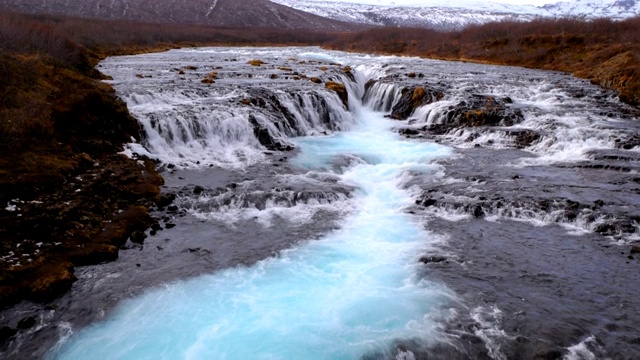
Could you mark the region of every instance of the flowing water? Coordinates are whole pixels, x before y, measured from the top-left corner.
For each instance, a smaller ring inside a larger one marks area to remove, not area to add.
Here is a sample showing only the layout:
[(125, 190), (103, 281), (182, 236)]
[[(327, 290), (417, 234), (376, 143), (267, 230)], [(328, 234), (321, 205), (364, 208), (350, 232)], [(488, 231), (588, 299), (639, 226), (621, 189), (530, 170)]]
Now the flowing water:
[(274, 359), (306, 358), (311, 359), (352, 359), (371, 352), (381, 352), (398, 339), (431, 339), (434, 328), (428, 317), (453, 295), (445, 288), (417, 276), (415, 256), (438, 241), (401, 210), (413, 202), (409, 192), (400, 188), (408, 172), (419, 172), (436, 176), (438, 168), (428, 164), (432, 159), (449, 154), (444, 146), (421, 142), (408, 142), (390, 131), (392, 124), (379, 113), (360, 110), (355, 113), (359, 124), (353, 130), (330, 136), (304, 138), (294, 141), (301, 151), (292, 163), (313, 170), (328, 168), (336, 157), (348, 155), (363, 159), (344, 169), (338, 180), (356, 187), (355, 208), (343, 221), (342, 228), (319, 240), (305, 242), (252, 266), (230, 269), (149, 292), (139, 298), (127, 301), (105, 322), (92, 327), (71, 338), (54, 357), (64, 359), (87, 359), (97, 352), (108, 358), (153, 359), (163, 358)]
[[(88, 359), (293, 359), (382, 359), (633, 358), (640, 354), (640, 339), (635, 333), (639, 262), (628, 250), (638, 239), (640, 138), (637, 111), (618, 102), (612, 94), (564, 74), (513, 68), (334, 52), (313, 48), (202, 48), (106, 59), (100, 65), (143, 128), (145, 139), (127, 146), (125, 155), (154, 157), (166, 181), (165, 191), (177, 194), (172, 207), (155, 212), (164, 229), (141, 245), (128, 243), (117, 262), (77, 269), (78, 280), (71, 292), (47, 307), (23, 303), (2, 318), (9, 321), (34, 312), (39, 315), (37, 328), (20, 334), (3, 352), (9, 358)], [(457, 106), (488, 97), (504, 100), (506, 111), (523, 113), (518, 123), (454, 128), (437, 134), (423, 129), (447, 124)], [(386, 117), (416, 85), (443, 93), (435, 102), (419, 104), (404, 121)], [(343, 96), (336, 92), (334, 83), (345, 84)], [(521, 133), (535, 139), (523, 145)]]

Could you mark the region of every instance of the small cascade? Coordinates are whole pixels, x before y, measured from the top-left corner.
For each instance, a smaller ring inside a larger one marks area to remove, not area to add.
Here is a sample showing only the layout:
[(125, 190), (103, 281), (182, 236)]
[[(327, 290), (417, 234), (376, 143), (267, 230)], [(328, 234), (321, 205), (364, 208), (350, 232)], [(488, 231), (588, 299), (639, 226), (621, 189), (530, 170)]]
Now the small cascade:
[[(279, 59), (265, 75), (267, 65), (253, 66), (251, 60), (226, 71), (225, 63), (213, 63), (207, 58), (200, 60), (208, 65), (193, 65), (177, 68), (158, 59), (156, 73), (148, 75), (136, 74), (137, 68), (125, 66), (127, 58), (109, 59), (101, 64), (101, 70), (113, 77), (113, 84), (126, 102), (131, 112), (139, 121), (143, 129), (144, 138), (141, 144), (129, 144), (125, 153), (143, 155), (184, 168), (206, 166), (237, 168), (256, 163), (263, 159), (265, 150), (286, 151), (294, 149), (289, 138), (325, 134), (348, 129), (353, 126), (354, 120), (348, 108), (348, 94), (356, 92), (355, 79), (349, 69), (342, 69), (337, 65), (326, 65), (305, 60), (295, 63), (290, 60)], [(337, 86), (344, 86), (345, 90), (343, 94), (328, 85), (330, 81), (336, 81)], [(311, 77), (319, 68), (324, 73)]]
[[(249, 219), (266, 226), (272, 226), (267, 217), (269, 213), (287, 210), (312, 212), (319, 207), (342, 214), (341, 227), (316, 240), (302, 239), (293, 247), (246, 267), (232, 268), (154, 289), (123, 303), (105, 321), (81, 330), (48, 355), (53, 359), (81, 359), (96, 353), (115, 358), (219, 358), (223, 359), (266, 358), (347, 359), (374, 357), (412, 357), (440, 342), (440, 320), (447, 317), (447, 305), (457, 297), (445, 287), (420, 277), (418, 256), (425, 252), (435, 252), (442, 239), (428, 232), (403, 210), (414, 201), (415, 191), (404, 186), (418, 174), (434, 178), (439, 177), (440, 169), (432, 160), (450, 156), (450, 148), (427, 142), (407, 141), (392, 131), (393, 121), (358, 104), (364, 89), (359, 73), (326, 76), (327, 81), (344, 80), (350, 115), (339, 96), (327, 88), (298, 88), (296, 92), (259, 86), (247, 90), (248, 103), (222, 100), (220, 105), (197, 103), (194, 112), (235, 106), (224, 111), (233, 114), (263, 147), (271, 146), (267, 141), (286, 140), (299, 150), (289, 162), (296, 172), (286, 172), (230, 184), (226, 188), (185, 190), (176, 200), (176, 204), (202, 220)], [(188, 132), (198, 127), (182, 125), (187, 134), (173, 135), (172, 140), (189, 141), (197, 137)], [(349, 131), (331, 132), (346, 129), (351, 118), (355, 124)]]

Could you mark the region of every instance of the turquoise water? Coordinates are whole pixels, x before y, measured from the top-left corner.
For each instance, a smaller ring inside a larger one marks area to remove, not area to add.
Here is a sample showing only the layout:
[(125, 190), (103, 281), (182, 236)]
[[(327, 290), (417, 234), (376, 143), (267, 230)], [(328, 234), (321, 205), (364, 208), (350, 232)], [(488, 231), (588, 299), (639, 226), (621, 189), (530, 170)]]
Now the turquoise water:
[(393, 123), (381, 114), (358, 109), (355, 114), (359, 125), (355, 130), (330, 136), (295, 139), (301, 151), (293, 164), (315, 171), (327, 171), (337, 157), (346, 155), (359, 160), (339, 173), (341, 181), (359, 186), (354, 199), (355, 209), (344, 221), (341, 228), (318, 240), (305, 240), (295, 247), (249, 267), (239, 267), (167, 285), (124, 302), (103, 321), (75, 333), (49, 355), (53, 359), (353, 359), (374, 352), (383, 352), (397, 340), (418, 339), (427, 342), (437, 336), (434, 317), (453, 296), (446, 288), (417, 277), (418, 255), (436, 244), (437, 240), (402, 210), (413, 201), (410, 192), (400, 186), (415, 172), (437, 175), (437, 167), (429, 164), (432, 159), (449, 155), (449, 149), (440, 145), (405, 140), (390, 130)]

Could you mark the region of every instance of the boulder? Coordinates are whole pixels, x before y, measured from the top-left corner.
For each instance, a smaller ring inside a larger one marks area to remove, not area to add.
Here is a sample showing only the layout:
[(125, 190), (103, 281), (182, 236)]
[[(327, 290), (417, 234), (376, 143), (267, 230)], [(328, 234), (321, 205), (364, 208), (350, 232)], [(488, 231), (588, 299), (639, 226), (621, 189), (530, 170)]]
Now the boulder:
[(418, 107), (438, 101), (444, 97), (444, 93), (442, 91), (434, 89), (428, 86), (417, 86), (413, 87), (403, 88), (401, 97), (397, 103), (393, 107), (390, 117), (397, 120), (406, 120)]
[(445, 124), (451, 127), (466, 127), (489, 126), (512, 126), (523, 121), (524, 117), (520, 109), (508, 106), (509, 98), (499, 99), (493, 96), (477, 95), (472, 95), (470, 98), (455, 105), (450, 107), (446, 113), (445, 118)]

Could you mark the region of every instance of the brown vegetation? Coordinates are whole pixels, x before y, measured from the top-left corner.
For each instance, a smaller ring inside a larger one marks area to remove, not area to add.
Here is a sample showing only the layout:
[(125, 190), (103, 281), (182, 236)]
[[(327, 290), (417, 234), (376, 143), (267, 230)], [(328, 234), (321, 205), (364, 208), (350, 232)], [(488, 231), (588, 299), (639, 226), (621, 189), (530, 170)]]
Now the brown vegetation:
[[(118, 227), (126, 236), (149, 225), (146, 207), (157, 197), (162, 179), (155, 173), (154, 164), (147, 160), (142, 165), (117, 153), (131, 137), (139, 138), (139, 125), (129, 114), (125, 104), (116, 98), (113, 89), (99, 81), (99, 73), (93, 69), (92, 55), (54, 27), (19, 16), (0, 14), (0, 254), (0, 307), (25, 298), (40, 301), (51, 300), (70, 287), (74, 279), (72, 267), (114, 260), (117, 256), (116, 236), (107, 236), (104, 226)], [(136, 213), (138, 227), (118, 219), (117, 212), (141, 206), (144, 211)]]
[(530, 22), (502, 22), (473, 26), (458, 32), (446, 33), (425, 29), (383, 28), (342, 35), (328, 43), (327, 47), (344, 50), (416, 56), (452, 60), (463, 60), (565, 71), (590, 80), (606, 88), (617, 90), (622, 100), (634, 104), (640, 104), (640, 16), (623, 21), (615, 21), (604, 19), (589, 21), (573, 19), (541, 19)]

